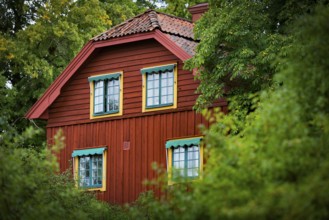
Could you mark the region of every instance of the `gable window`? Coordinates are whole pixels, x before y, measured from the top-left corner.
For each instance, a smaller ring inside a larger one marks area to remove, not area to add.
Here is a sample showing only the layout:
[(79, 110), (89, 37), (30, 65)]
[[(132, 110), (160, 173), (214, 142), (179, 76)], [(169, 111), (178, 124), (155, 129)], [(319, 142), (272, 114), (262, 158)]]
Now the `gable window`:
[(122, 96), (123, 92), (122, 85), (122, 73), (113, 73), (111, 74), (92, 76), (88, 78), (90, 83), (91, 93), (90, 109), (91, 115), (90, 113), (90, 118), (96, 118), (114, 116), (122, 115)]
[(199, 176), (203, 166), (203, 147), (200, 142), (202, 137), (198, 137), (196, 138), (191, 138), (170, 140), (166, 142), (166, 147), (168, 154), (168, 165), (167, 165), (169, 173), (169, 182), (173, 183), (172, 182), (176, 180), (181, 178), (188, 179), (197, 179)]
[(177, 71), (176, 64), (168, 64), (170, 65), (159, 66), (140, 69), (143, 76), (143, 112), (176, 108), (177, 104)]
[(83, 188), (94, 190), (98, 190), (105, 191), (106, 169), (106, 146), (101, 148), (97, 148), (78, 150), (73, 151), (72, 156), (74, 159), (74, 175), (77, 182), (77, 186)]

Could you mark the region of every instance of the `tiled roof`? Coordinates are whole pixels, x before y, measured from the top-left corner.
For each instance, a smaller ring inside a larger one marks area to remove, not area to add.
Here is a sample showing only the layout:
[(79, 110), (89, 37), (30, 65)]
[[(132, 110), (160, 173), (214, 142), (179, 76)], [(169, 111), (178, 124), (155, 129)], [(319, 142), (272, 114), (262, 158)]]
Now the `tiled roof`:
[(194, 51), (197, 44), (197, 41), (194, 40), (193, 32), (194, 24), (190, 21), (177, 17), (162, 13), (152, 10), (147, 10), (147, 11), (114, 27), (97, 36), (93, 38), (93, 41), (99, 41), (131, 35), (139, 33), (151, 32), (157, 29), (164, 33), (174, 42), (190, 55), (194, 55)]

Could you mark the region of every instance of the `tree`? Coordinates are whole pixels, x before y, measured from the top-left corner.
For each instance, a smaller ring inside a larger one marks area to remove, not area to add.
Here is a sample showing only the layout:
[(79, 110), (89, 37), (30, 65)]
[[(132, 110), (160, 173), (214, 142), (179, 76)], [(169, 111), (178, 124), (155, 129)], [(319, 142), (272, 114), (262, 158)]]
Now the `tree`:
[[(1, 10), (7, 12), (2, 14), (3, 18), (1, 25), (0, 44), (0, 52), (1, 76), (0, 81), (4, 87), (1, 87), (1, 99), (0, 106), (3, 113), (0, 117), (1, 128), (0, 135), (13, 136), (22, 133), (30, 125), (34, 125), (23, 119), (24, 115), (50, 84), (63, 70), (86, 42), (94, 36), (104, 31), (128, 16), (134, 15), (139, 9), (131, 9), (120, 7), (120, 1), (106, 1), (100, 2), (96, 0), (87, 1), (83, 0), (76, 1), (72, 0), (54, 0), (46, 1), (5, 1), (1, 2)], [(45, 140), (44, 132), (40, 132), (41, 137), (38, 140)], [(41, 128), (45, 125), (41, 122), (37, 122)], [(134, 6), (132, 1), (127, 0), (127, 3)]]
[(249, 112), (244, 124), (238, 134), (232, 133), (235, 129), (238, 119), (235, 114), (224, 115), (218, 111), (214, 116), (208, 114), (211, 120), (216, 121), (209, 130), (205, 131), (208, 154), (206, 169), (201, 181), (167, 189), (167, 197), (159, 201), (148, 195), (141, 198), (135, 207), (130, 208), (132, 216), (141, 218), (162, 219), (328, 219), (329, 195), (329, 188), (327, 171), (329, 167), (329, 150), (327, 146), (329, 142), (329, 75), (327, 74), (329, 66), (329, 45), (324, 43), (329, 36), (329, 6), (319, 3), (313, 11), (301, 15), (287, 27), (287, 32), (290, 42), (288, 46), (280, 47), (279, 54), (269, 63), (275, 67), (274, 81), (279, 83), (262, 91), (257, 106), (253, 112)]
[(164, 12), (169, 14), (174, 15), (178, 17), (189, 19), (191, 19), (191, 15), (188, 10), (188, 6), (189, 7), (193, 6), (199, 3), (207, 2), (208, 1), (200, 0), (164, 0), (160, 2), (163, 2), (166, 6), (161, 10)]
[(210, 105), (212, 102), (220, 97), (238, 94), (253, 93), (259, 91), (272, 85), (272, 77), (277, 68), (272, 64), (281, 48), (290, 44), (290, 39), (287, 30), (289, 25), (295, 18), (304, 13), (312, 11), (317, 1), (304, 0), (304, 1), (291, 0), (269, 1), (249, 1), (245, 0), (225, 1), (209, 1), (210, 9), (197, 24), (195, 30), (195, 37), (201, 40), (197, 48), (196, 54), (192, 59), (188, 61), (186, 67), (190, 69), (194, 68), (198, 69), (197, 79), (201, 81), (198, 91), (200, 95), (195, 106), (200, 110)]

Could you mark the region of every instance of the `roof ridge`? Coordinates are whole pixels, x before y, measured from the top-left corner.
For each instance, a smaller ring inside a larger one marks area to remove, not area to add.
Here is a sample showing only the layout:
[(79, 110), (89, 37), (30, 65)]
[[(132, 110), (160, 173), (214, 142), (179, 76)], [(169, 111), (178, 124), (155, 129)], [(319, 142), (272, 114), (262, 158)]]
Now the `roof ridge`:
[[(165, 33), (172, 34), (188, 39), (194, 40), (193, 34), (190, 29), (194, 30), (193, 29), (194, 23), (186, 19), (164, 13), (165, 12), (160, 12), (153, 9), (148, 9), (142, 13), (135, 16), (117, 25), (112, 27), (90, 39), (93, 41), (105, 40), (113, 37), (113, 38), (136, 33), (143, 32), (148, 32), (157, 29)], [(139, 26), (140, 30), (135, 27)], [(183, 28), (184, 24), (187, 28)], [(142, 25), (146, 24), (146, 26)], [(182, 31), (182, 33), (179, 32)]]
[(145, 14), (151, 11), (155, 11), (152, 9), (148, 9), (142, 13), (139, 14), (129, 19), (124, 21), (124, 22), (118, 24), (112, 27), (111, 27), (100, 34), (97, 35), (91, 38), (90, 40), (93, 40), (100, 37), (105, 34), (106, 34), (111, 30), (117, 28), (126, 24), (139, 17), (140, 17)]
[(148, 16), (148, 17), (150, 20), (152, 27), (156, 28), (160, 28), (161, 30), (161, 25), (160, 25), (156, 11), (152, 10), (147, 10), (149, 11)]
[(172, 15), (162, 12), (151, 9), (152, 10), (156, 12), (157, 13), (161, 14), (174, 18), (188, 22), (192, 24), (194, 24), (192, 21), (185, 18), (180, 17)]

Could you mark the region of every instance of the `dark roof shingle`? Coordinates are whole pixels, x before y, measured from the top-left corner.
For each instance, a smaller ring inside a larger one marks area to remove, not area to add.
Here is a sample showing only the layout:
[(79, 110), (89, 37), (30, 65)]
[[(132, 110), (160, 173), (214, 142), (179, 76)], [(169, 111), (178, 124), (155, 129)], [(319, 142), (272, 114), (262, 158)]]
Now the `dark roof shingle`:
[(164, 33), (174, 42), (190, 55), (194, 55), (194, 51), (197, 44), (197, 41), (194, 40), (194, 36), (193, 32), (194, 24), (190, 21), (163, 13), (158, 12), (153, 10), (147, 10), (147, 11), (112, 28), (93, 38), (92, 41), (99, 41), (131, 35), (139, 33), (151, 32), (157, 29)]

